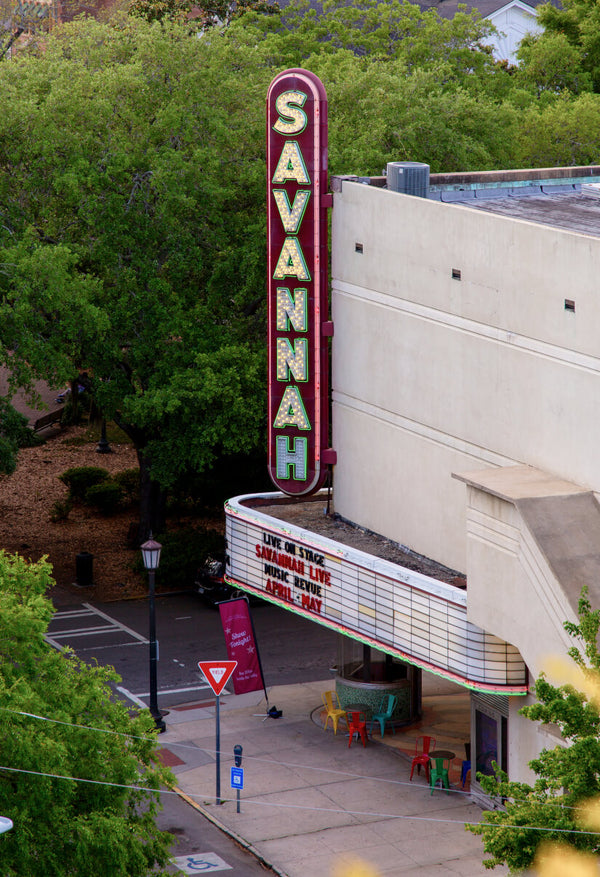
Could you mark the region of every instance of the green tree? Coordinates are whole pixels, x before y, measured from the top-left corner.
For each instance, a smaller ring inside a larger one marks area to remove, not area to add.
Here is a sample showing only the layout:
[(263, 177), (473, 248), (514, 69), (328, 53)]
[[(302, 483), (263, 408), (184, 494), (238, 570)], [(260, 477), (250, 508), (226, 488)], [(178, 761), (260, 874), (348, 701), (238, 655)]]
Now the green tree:
[(88, 20), (71, 25), (49, 39), (43, 53), (22, 55), (0, 68), (0, 99), (7, 110), (0, 120), (0, 341), (16, 385), (25, 386), (38, 375), (58, 385), (87, 369), (93, 394), (105, 415), (114, 418), (134, 442), (141, 465), (142, 534), (161, 531), (164, 491), (189, 469), (206, 470), (220, 453), (252, 450), (262, 441), (264, 380), (262, 329), (264, 222), (256, 207), (264, 199), (261, 156), (263, 132), (257, 116), (244, 117), (246, 105), (262, 104), (250, 83), (225, 78), (205, 61), (211, 50), (209, 41), (191, 40), (183, 30), (127, 18), (111, 26)]
[(111, 685), (120, 679), (113, 670), (84, 664), (72, 654), (55, 651), (43, 639), (54, 609), (44, 593), (52, 582), (48, 562), (29, 563), (20, 557), (0, 552), (0, 681), (2, 728), (0, 735), (0, 812), (14, 821), (15, 829), (2, 837), (2, 874), (6, 877), (61, 877), (66, 874), (84, 877), (144, 877), (149, 873), (164, 874), (169, 857), (170, 836), (156, 828), (160, 784), (169, 781), (169, 773), (157, 765), (154, 722), (147, 711), (132, 719), (125, 704), (112, 697)]
[(227, 27), (233, 19), (242, 15), (248, 10), (253, 10), (260, 13), (273, 14), (279, 12), (279, 4), (266, 0), (131, 0), (128, 11), (131, 15), (140, 17), (150, 22), (157, 21), (168, 21), (186, 23), (190, 30), (204, 30), (214, 27)]
[(590, 74), (583, 69), (582, 48), (570, 42), (564, 32), (550, 32), (533, 36), (529, 35), (524, 38), (519, 47), (517, 54), (520, 64), (515, 73), (516, 83), (534, 87), (538, 97), (545, 92), (558, 94), (566, 90), (574, 94), (592, 90)]
[(433, 172), (509, 166), (517, 113), (507, 97), (512, 87), (511, 77), (495, 63), (483, 42), (490, 29), (476, 14), (459, 14), (451, 23), (442, 19), (434, 12), (423, 14), (416, 5), (405, 2), (364, 3), (357, 7), (328, 2), (321, 16), (300, 0), (293, 0), (280, 14), (266, 18), (249, 14), (229, 27), (225, 51), (235, 50), (235, 61), (243, 75), (256, 75), (258, 63), (265, 66), (265, 89), (272, 74), (287, 67), (307, 67), (321, 77), (328, 94), (330, 126), (329, 137), (330, 173), (380, 174), (388, 160), (408, 159), (430, 162)]
[(545, 750), (529, 764), (537, 777), (533, 786), (509, 781), (507, 775), (496, 766), (496, 775), (490, 778), (478, 773), (478, 780), (488, 794), (504, 803), (503, 810), (485, 811), (483, 822), (476, 826), (467, 826), (468, 830), (483, 836), (484, 850), (491, 858), (484, 860), (484, 865), (489, 868), (506, 863), (512, 873), (518, 873), (531, 866), (541, 842), (552, 841), (569, 844), (578, 851), (600, 852), (600, 838), (597, 833), (587, 832), (577, 807), (600, 796), (600, 655), (597, 644), (597, 637), (600, 626), (600, 610), (592, 610), (585, 588), (579, 602), (579, 620), (577, 624), (565, 622), (565, 630), (581, 641), (581, 648), (572, 647), (568, 653), (582, 673), (583, 686), (551, 684), (542, 673), (536, 681), (534, 690), (539, 702), (521, 709), (520, 713), (533, 721), (557, 725), (566, 744)]
[[(560, 60), (557, 55), (558, 49), (564, 51), (566, 64), (565, 79), (565, 87), (580, 91), (590, 87), (596, 92), (600, 92), (600, 8), (594, 0), (563, 0), (559, 7), (547, 2), (537, 9), (538, 22), (545, 30), (531, 42), (527, 41), (522, 57), (524, 72), (531, 66), (533, 79), (541, 74), (542, 79), (550, 74), (550, 80), (561, 81)], [(577, 64), (577, 75), (574, 68), (573, 64)]]
[(190, 39), (187, 26), (126, 16), (107, 22), (79, 21), (50, 35), (42, 52), (24, 52), (0, 70), (0, 358), (11, 366), (15, 386), (25, 386), (39, 376), (59, 386), (87, 370), (91, 392), (104, 415), (115, 419), (135, 443), (141, 471), (141, 536), (162, 530), (165, 491), (192, 474), (205, 474), (220, 456), (258, 450), (264, 444), (265, 376), (264, 329), (265, 214), (264, 100), (269, 81), (284, 67), (308, 66), (324, 79), (330, 102), (330, 172), (335, 173), (379, 173), (390, 159), (428, 160), (434, 172), (510, 166), (517, 112), (510, 100), (511, 77), (495, 64), (484, 43), (489, 28), (476, 13), (459, 13), (450, 23), (407, 2), (366, 2), (359, 7), (332, 2), (319, 14), (295, 0), (283, 11), (264, 16), (251, 8), (224, 28), (209, 28), (200, 39)]
[(585, 93), (574, 97), (564, 93), (558, 96), (536, 102), (523, 110), (520, 116), (518, 129), (515, 133), (514, 152), (519, 167), (533, 167), (573, 166), (599, 163), (600, 157), (600, 95)]
[(7, 398), (0, 396), (0, 473), (11, 474), (16, 468), (18, 449), (24, 447), (31, 447), (41, 443), (41, 439), (36, 436), (28, 426), (27, 419), (12, 406)]

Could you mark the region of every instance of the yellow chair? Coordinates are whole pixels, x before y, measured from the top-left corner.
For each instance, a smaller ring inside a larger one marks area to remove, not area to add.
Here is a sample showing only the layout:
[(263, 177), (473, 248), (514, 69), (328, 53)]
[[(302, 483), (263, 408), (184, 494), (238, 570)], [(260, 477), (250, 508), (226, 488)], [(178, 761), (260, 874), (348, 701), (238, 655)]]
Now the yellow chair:
[(331, 717), (334, 733), (337, 734), (337, 729), (339, 720), (341, 717), (345, 717), (346, 713), (344, 709), (340, 708), (336, 691), (325, 691), (322, 695), (323, 703), (325, 707), (327, 714), (326, 720), (324, 725), (324, 729), (327, 729), (328, 722)]

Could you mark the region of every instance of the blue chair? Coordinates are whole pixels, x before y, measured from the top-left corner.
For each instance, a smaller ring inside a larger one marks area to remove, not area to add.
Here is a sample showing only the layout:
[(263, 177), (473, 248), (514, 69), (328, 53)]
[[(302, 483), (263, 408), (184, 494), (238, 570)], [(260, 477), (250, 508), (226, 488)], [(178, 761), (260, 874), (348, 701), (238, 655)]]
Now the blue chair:
[(463, 789), (464, 789), (468, 773), (470, 772), (471, 768), (471, 762), (464, 759), (462, 763), (461, 774), (461, 785)]
[(461, 785), (463, 789), (465, 785), (468, 773), (471, 769), (471, 750), (470, 743), (466, 741), (465, 746), (465, 751), (466, 759), (462, 761), (461, 772)]
[(398, 698), (394, 695), (388, 694), (382, 700), (377, 711), (373, 715), (371, 722), (371, 733), (372, 735), (373, 724), (378, 721), (381, 731), (381, 735), (383, 738), (385, 731), (385, 723), (388, 722), (392, 728), (392, 731), (395, 736), (395, 730), (392, 721), (392, 715), (396, 707)]

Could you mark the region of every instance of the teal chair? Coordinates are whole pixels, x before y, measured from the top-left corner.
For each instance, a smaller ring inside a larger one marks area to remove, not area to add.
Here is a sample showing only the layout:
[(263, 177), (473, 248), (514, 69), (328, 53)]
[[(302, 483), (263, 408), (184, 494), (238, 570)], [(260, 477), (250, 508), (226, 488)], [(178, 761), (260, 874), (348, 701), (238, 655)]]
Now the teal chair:
[(372, 735), (373, 724), (378, 721), (381, 731), (381, 735), (383, 738), (385, 731), (385, 723), (389, 722), (395, 736), (395, 730), (392, 721), (392, 716), (396, 706), (398, 698), (394, 695), (388, 694), (382, 700), (377, 711), (373, 715), (371, 722), (371, 733)]
[(451, 759), (447, 758), (436, 758), (432, 760), (432, 764), (430, 768), (430, 774), (431, 796), (438, 780), (440, 780), (441, 784), (440, 788), (444, 787), (448, 793), (449, 791), (449, 766)]

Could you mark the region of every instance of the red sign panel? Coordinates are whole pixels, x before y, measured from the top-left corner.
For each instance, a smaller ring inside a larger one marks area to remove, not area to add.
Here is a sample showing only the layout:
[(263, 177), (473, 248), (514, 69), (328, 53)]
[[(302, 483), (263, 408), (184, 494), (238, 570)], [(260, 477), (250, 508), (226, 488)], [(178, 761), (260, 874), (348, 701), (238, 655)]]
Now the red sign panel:
[(275, 485), (289, 495), (310, 494), (323, 485), (333, 454), (327, 452), (329, 441), (328, 338), (332, 333), (328, 320), (327, 243), (327, 102), (324, 87), (315, 75), (303, 69), (290, 69), (278, 75), (270, 85), (267, 101), (268, 242), (269, 444), (269, 473)]
[(198, 666), (212, 689), (215, 695), (220, 695), (225, 686), (237, 666), (237, 661), (206, 661), (204, 662), (198, 662)]
[(244, 598), (222, 602), (218, 604), (229, 657), (235, 660), (237, 666), (233, 676), (233, 687), (236, 695), (262, 689), (264, 685), (258, 652), (249, 610), (248, 601)]

